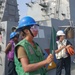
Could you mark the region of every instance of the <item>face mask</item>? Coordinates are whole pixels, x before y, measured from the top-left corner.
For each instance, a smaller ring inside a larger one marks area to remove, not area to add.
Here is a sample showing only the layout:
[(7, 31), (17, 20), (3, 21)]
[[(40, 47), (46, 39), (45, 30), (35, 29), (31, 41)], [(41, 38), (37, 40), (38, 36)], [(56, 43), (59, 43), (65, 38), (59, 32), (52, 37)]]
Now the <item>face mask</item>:
[(39, 30), (39, 26), (35, 25), (31, 27), (30, 30), (33, 31), (38, 31)]

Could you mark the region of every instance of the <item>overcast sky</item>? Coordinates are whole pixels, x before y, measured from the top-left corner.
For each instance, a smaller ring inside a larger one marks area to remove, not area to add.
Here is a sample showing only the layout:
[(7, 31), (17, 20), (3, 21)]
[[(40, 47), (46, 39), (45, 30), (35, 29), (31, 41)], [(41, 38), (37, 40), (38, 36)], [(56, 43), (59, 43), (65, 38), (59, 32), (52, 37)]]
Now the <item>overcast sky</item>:
[(33, 1), (39, 1), (37, 0), (17, 0), (17, 3), (20, 5), (18, 7), (19, 11), (20, 19), (26, 15), (27, 11), (27, 7), (25, 3), (27, 3)]
[(26, 15), (27, 10), (27, 6), (24, 4), (30, 2), (32, 0), (17, 0), (17, 1), (19, 5), (18, 7), (19, 11), (20, 19)]

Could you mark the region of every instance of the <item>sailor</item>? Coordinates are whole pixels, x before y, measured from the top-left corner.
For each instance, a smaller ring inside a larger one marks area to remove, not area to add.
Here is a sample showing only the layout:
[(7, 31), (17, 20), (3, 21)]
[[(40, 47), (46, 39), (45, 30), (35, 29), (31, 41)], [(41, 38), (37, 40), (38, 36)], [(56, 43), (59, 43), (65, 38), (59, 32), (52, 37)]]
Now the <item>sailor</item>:
[(28, 16), (25, 17), (21, 19), (17, 28), (17, 31), (22, 32), (23, 32), (25, 36), (23, 40), (22, 40), (16, 45), (15, 52), (15, 59), (14, 57), (15, 61), (16, 69), (18, 75), (46, 75), (45, 71), (46, 73), (46, 71), (44, 67), (47, 63), (48, 64), (53, 61), (53, 55), (51, 54), (47, 57), (48, 58), (44, 60), (43, 54), (41, 50), (41, 49), (37, 43), (33, 41), (33, 38), (37, 36), (38, 32), (38, 28), (39, 26), (32, 17)]
[(17, 32), (12, 32), (10, 35), (10, 40), (5, 50), (6, 56), (7, 54), (8, 64), (8, 75), (17, 75), (16, 71), (15, 70), (14, 57), (14, 51), (15, 45), (18, 41), (19, 35)]
[(65, 35), (64, 31), (60, 30), (56, 32), (58, 33), (55, 35), (57, 35), (56, 48), (55, 53), (57, 61), (56, 75), (61, 75), (61, 72), (64, 65), (65, 71), (65, 75), (71, 75), (71, 58), (68, 52), (67, 53), (67, 48), (71, 46), (72, 45), (66, 38), (65, 40)]

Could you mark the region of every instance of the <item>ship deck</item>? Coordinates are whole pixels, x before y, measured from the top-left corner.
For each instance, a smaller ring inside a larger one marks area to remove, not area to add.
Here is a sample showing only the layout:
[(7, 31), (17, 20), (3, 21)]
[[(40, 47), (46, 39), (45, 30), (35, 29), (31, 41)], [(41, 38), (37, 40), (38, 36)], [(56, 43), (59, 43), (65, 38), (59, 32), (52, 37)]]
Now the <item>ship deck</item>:
[[(0, 75), (5, 75), (4, 72), (7, 71), (7, 68), (5, 69), (5, 53), (0, 53)], [(75, 75), (75, 64), (73, 63), (71, 64), (71, 75)], [(48, 75), (56, 75), (56, 69), (53, 69), (48, 71)], [(65, 75), (65, 72), (64, 69), (62, 70), (62, 75)], [(4, 71), (4, 70), (6, 70)]]
[[(71, 63), (71, 75), (75, 75), (75, 64), (73, 63)], [(48, 70), (48, 75), (56, 75), (56, 69), (54, 69), (49, 71)], [(65, 71), (66, 70), (62, 69), (62, 74), (60, 75), (65, 75)]]

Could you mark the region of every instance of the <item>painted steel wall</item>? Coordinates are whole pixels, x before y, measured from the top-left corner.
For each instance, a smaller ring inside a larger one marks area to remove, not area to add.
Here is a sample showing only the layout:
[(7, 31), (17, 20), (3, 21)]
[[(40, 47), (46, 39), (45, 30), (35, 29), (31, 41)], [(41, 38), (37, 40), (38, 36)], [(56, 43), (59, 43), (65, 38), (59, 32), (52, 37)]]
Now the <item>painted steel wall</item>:
[[(10, 39), (10, 37), (9, 37), (12, 30), (13, 25), (14, 26), (17, 26), (19, 24), (16, 22), (4, 21), (5, 22), (1, 22), (1, 27), (4, 28), (4, 31), (2, 31), (3, 39), (2, 40), (3, 42), (2, 47), (2, 51), (0, 53), (0, 57), (1, 57), (0, 61), (2, 62), (2, 66), (0, 64), (0, 75), (9, 75), (7, 73), (8, 69), (7, 64), (8, 62), (6, 56), (4, 52), (7, 44)], [(2, 58), (2, 61), (1, 60)]]

